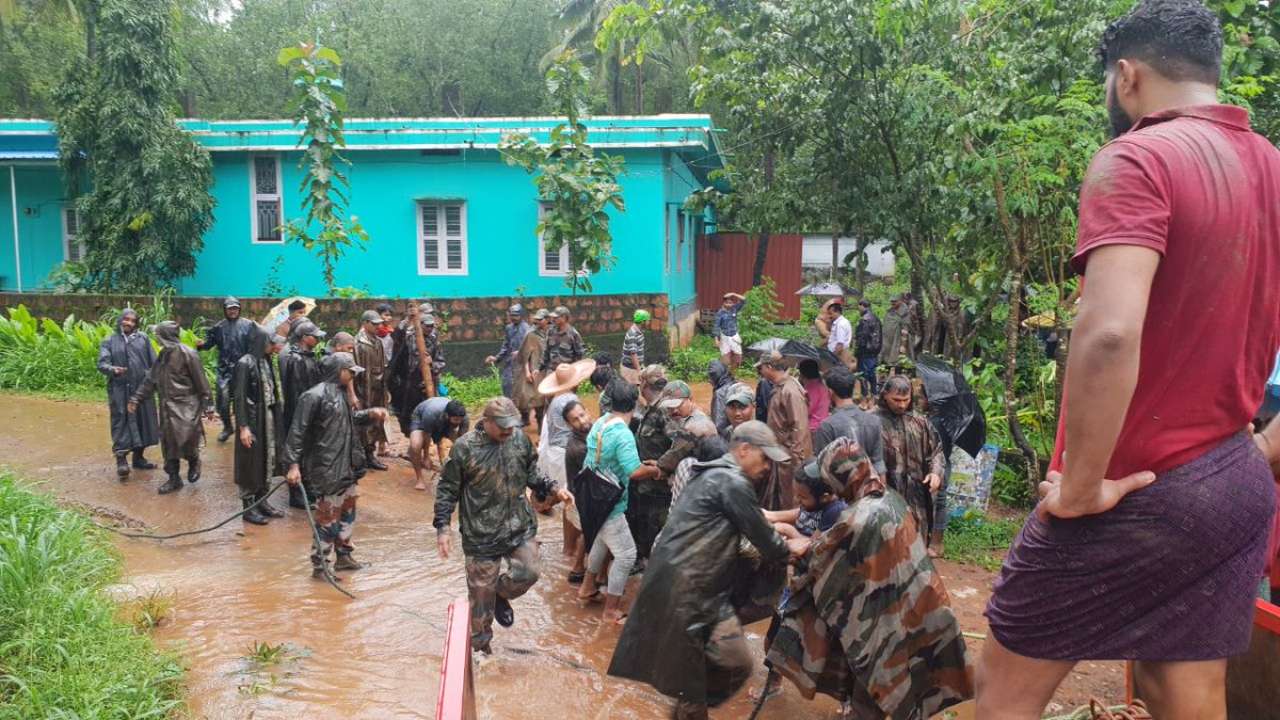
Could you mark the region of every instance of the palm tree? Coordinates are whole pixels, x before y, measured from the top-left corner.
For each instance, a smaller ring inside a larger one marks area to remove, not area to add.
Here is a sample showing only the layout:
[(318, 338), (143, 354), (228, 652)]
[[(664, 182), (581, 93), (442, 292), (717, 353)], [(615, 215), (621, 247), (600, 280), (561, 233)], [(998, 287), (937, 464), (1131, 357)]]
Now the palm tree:
[(609, 113), (620, 113), (622, 109), (621, 48), (614, 48), (606, 56), (598, 52), (594, 42), (596, 35), (614, 9), (623, 4), (624, 0), (567, 0), (558, 17), (568, 25), (560, 43), (545, 54), (538, 65), (544, 73), (568, 49), (575, 49), (584, 63), (596, 62), (597, 70), (594, 75), (597, 82), (606, 84)]

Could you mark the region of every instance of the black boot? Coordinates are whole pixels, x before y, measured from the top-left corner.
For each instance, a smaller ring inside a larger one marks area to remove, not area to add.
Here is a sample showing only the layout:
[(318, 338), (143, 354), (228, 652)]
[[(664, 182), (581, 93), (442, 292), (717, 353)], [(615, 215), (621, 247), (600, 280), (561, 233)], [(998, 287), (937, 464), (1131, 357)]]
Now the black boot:
[(157, 467), (154, 463), (147, 461), (143, 454), (144, 450), (140, 448), (133, 450), (132, 466), (136, 469), (145, 470), (155, 469)]
[(181, 489), (183, 485), (179, 472), (179, 460), (165, 460), (165, 471), (168, 476), (168, 480), (158, 490), (158, 494), (167, 494)]
[(222, 430), (217, 437), (217, 441), (220, 443), (225, 443), (233, 434), (233, 427), (229, 424), (224, 424)]
[[(242, 516), (243, 520), (248, 523), (258, 525), (267, 525), (269, 521), (267, 517), (260, 513), (257, 507), (248, 510)], [(242, 507), (249, 508), (255, 501), (251, 499), (242, 499)]]
[(188, 460), (188, 472), (187, 479), (188, 483), (194, 484), (201, 478), (202, 472), (202, 461), (199, 457)]
[(290, 507), (300, 509), (305, 509), (306, 507), (301, 488), (297, 486), (291, 485), (289, 487), (289, 499), (288, 503)]
[(366, 467), (372, 470), (383, 471), (388, 469), (386, 464), (385, 464), (378, 459), (373, 448), (366, 449)]
[(125, 480), (130, 474), (130, 468), (127, 459), (127, 454), (123, 453), (115, 455), (116, 461), (116, 471), (118, 476), (121, 481)]
[(287, 515), (278, 508), (271, 504), (264, 494), (258, 496), (259, 503), (257, 507), (258, 511), (263, 515), (269, 518), (282, 518)]

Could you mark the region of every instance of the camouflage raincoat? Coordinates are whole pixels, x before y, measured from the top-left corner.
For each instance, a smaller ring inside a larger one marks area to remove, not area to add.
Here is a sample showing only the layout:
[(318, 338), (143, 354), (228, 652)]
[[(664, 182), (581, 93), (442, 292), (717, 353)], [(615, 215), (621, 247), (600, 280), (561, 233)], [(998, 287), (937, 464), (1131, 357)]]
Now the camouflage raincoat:
[(874, 413), (881, 423), (887, 485), (906, 500), (915, 519), (916, 524), (926, 535), (926, 545), (934, 524), (934, 499), (923, 479), (930, 473), (943, 477), (945, 464), (940, 438), (927, 419), (915, 413), (897, 414), (882, 403)]
[(553, 482), (537, 471), (537, 455), (528, 437), (519, 431), (502, 443), (494, 442), (484, 430), (483, 419), (475, 428), (454, 443), (436, 491), (433, 526), (438, 530), (448, 527), (455, 507), (459, 509), (459, 522), (464, 555), (491, 558), (507, 556), (536, 535), (537, 521), (524, 489), (529, 488), (542, 495), (550, 495), (554, 490)]
[(855, 440), (840, 437), (818, 458), (823, 479), (850, 504), (833, 527), (814, 536), (805, 571), (792, 581), (792, 594), (781, 610), (783, 622), (768, 651), (767, 661), (809, 698), (820, 692), (851, 703), (854, 719), (922, 720), (973, 695), (973, 678), (960, 628), (949, 604), (949, 597), (928, 556), (919, 529), (901, 496), (884, 486)]

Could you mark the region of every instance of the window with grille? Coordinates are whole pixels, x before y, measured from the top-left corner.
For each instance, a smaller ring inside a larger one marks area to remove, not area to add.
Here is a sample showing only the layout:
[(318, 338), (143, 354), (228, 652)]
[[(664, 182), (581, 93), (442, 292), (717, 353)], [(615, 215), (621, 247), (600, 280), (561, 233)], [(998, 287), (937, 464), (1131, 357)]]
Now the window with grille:
[(453, 202), (419, 201), (419, 221), (418, 225), (419, 247), (419, 274), (448, 274), (462, 275), (467, 273), (466, 224), (465, 203)]
[(79, 237), (79, 230), (80, 220), (78, 212), (73, 206), (64, 206), (63, 211), (63, 220), (64, 258), (66, 262), (82, 262), (86, 253), (83, 242)]
[[(568, 246), (562, 246), (558, 251), (551, 251), (546, 248), (542, 235), (540, 233), (538, 237), (539, 249), (539, 274), (543, 276), (561, 277), (568, 274), (569, 263)], [(544, 217), (547, 208), (545, 203), (539, 203), (539, 222)]]
[(252, 240), (256, 243), (282, 243), (283, 239), (280, 227), (282, 223), (279, 158), (275, 155), (256, 155), (251, 157), (251, 200)]

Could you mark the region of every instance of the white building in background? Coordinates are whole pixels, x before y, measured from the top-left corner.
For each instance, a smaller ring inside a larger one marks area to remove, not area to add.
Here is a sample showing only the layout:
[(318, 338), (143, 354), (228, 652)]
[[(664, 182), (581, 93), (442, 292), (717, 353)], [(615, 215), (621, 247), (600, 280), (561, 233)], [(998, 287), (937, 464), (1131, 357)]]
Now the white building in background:
[[(804, 235), (801, 265), (804, 270), (830, 269), (832, 257), (832, 235)], [(895, 257), (887, 241), (875, 241), (866, 249), (868, 263), (867, 270), (870, 275), (877, 276), (891, 275), (895, 268)], [(854, 238), (839, 238), (837, 261), (842, 264), (845, 257), (856, 250), (856, 244)]]

